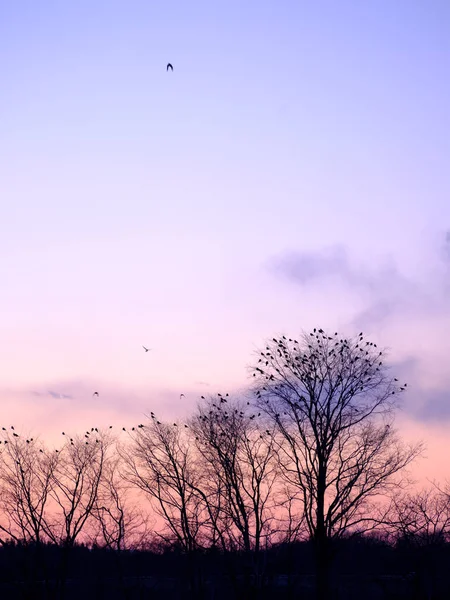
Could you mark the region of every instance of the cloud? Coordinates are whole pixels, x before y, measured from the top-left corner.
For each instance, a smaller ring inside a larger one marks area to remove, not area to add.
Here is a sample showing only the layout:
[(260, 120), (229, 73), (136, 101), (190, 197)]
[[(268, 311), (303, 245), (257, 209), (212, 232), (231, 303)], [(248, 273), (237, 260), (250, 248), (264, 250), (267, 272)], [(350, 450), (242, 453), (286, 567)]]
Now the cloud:
[[(0, 402), (9, 421), (18, 429), (24, 428), (27, 432), (31, 426), (37, 435), (41, 434), (46, 438), (59, 438), (61, 430), (82, 431), (93, 426), (106, 427), (112, 425), (119, 428), (132, 426), (140, 422), (153, 411), (163, 420), (182, 419), (189, 416), (200, 397), (201, 392), (193, 386), (184, 388), (185, 397), (180, 400), (180, 390), (176, 388), (147, 386), (143, 387), (122, 384), (109, 381), (74, 379), (70, 380), (41, 382), (30, 389), (19, 388), (0, 388)], [(93, 397), (93, 390), (98, 390), (99, 396)]]
[(450, 420), (450, 379), (446, 361), (450, 347), (447, 332), (450, 322), (450, 231), (444, 235), (444, 242), (435, 254), (436, 261), (422, 279), (406, 276), (392, 259), (380, 265), (352, 260), (345, 246), (333, 246), (314, 252), (292, 252), (271, 260), (269, 267), (272, 272), (302, 287), (323, 290), (325, 285), (342, 287), (359, 299), (348, 324), (352, 329), (367, 331), (381, 325), (389, 325), (390, 337), (403, 358), (401, 362), (391, 363), (392, 373), (402, 381), (408, 382), (408, 390), (402, 403), (402, 411), (418, 422), (438, 424)]
[(442, 250), (442, 255), (444, 262), (450, 264), (450, 231), (447, 231), (445, 235), (445, 239)]
[(393, 261), (381, 267), (372, 267), (366, 264), (360, 267), (355, 266), (349, 258), (347, 249), (341, 245), (326, 248), (315, 252), (292, 252), (272, 262), (271, 268), (301, 285), (306, 285), (325, 279), (338, 279), (349, 287), (381, 296), (389, 287), (390, 292), (405, 294), (414, 290), (415, 284), (400, 272)]
[[(355, 316), (351, 324), (356, 328), (364, 329), (384, 323), (394, 316), (402, 315), (402, 317), (428, 313), (431, 311), (450, 312), (450, 307), (445, 282), (437, 281), (429, 286), (406, 276), (401, 272), (392, 258), (379, 267), (365, 263), (358, 265), (350, 259), (347, 249), (341, 244), (313, 252), (291, 252), (271, 260), (268, 267), (275, 274), (302, 286), (320, 285), (326, 283), (342, 285), (362, 298), (366, 307)], [(445, 251), (450, 263), (450, 231), (446, 237)]]
[(73, 396), (68, 394), (65, 394), (60, 392), (48, 391), (47, 394), (53, 398), (66, 399), (73, 399)]
[(425, 422), (441, 423), (450, 419), (450, 381), (448, 386), (444, 388), (439, 388), (431, 390), (421, 390), (421, 396), (425, 399), (413, 414), (416, 419)]
[(402, 360), (396, 361), (392, 361), (389, 366), (393, 376), (397, 377), (401, 383), (407, 382), (408, 386), (407, 391), (404, 395), (400, 396), (400, 405), (401, 411), (416, 421), (437, 424), (441, 423), (446, 420), (450, 419), (450, 380), (448, 376), (438, 384), (435, 381), (432, 385), (424, 383), (423, 378), (424, 366), (419, 356), (410, 355)]
[(285, 276), (302, 285), (306, 285), (318, 280), (328, 277), (337, 275), (346, 280), (351, 279), (351, 271), (346, 251), (343, 246), (336, 246), (317, 252), (290, 252), (281, 257), (270, 260), (269, 268), (276, 273), (280, 273)]

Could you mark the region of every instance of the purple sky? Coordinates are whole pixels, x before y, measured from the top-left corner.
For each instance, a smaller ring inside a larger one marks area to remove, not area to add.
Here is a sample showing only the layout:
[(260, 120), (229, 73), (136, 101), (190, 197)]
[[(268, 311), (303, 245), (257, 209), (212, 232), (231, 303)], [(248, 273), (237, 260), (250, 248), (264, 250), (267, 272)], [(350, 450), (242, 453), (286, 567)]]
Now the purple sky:
[[(200, 393), (241, 387), (247, 380), (246, 366), (266, 337), (282, 332), (292, 335), (318, 325), (351, 334), (363, 329), (378, 344), (390, 346), (392, 363), (413, 386), (402, 414), (411, 431), (419, 425), (426, 436), (450, 425), (450, 285), (450, 3), (446, 0), (315, 1), (114, 1), (40, 2), (0, 2), (0, 257), (0, 361), (3, 410), (22, 427), (55, 428), (70, 419), (73, 426), (90, 420), (135, 422), (146, 409), (182, 417)], [(179, 406), (179, 393), (186, 393), (185, 405)], [(169, 60), (175, 71), (165, 72)], [(142, 343), (153, 350), (144, 354)]]

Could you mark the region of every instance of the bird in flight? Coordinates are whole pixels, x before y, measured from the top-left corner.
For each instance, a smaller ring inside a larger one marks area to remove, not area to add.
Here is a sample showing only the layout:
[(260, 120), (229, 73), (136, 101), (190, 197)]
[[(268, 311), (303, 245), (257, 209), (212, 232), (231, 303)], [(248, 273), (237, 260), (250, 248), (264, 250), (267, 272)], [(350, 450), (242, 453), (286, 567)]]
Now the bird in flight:
[(147, 352), (152, 349), (146, 348), (144, 345), (143, 347), (146, 353)]
[(99, 393), (98, 392), (94, 392), (93, 395), (94, 396), (99, 396)]
[(171, 63), (168, 63), (167, 66), (166, 70), (168, 71), (170, 68), (172, 72), (173, 71), (173, 67)]
[(180, 399), (183, 397), (185, 397), (185, 394), (181, 393), (180, 395)]

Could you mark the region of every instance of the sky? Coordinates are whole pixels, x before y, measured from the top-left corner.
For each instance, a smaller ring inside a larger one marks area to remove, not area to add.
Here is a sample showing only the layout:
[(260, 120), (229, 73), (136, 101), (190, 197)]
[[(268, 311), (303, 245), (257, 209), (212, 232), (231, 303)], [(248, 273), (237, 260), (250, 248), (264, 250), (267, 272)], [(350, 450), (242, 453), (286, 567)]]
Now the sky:
[(159, 0), (0, 1), (0, 393), (2, 420), (52, 437), (61, 427), (136, 423), (150, 410), (175, 418), (187, 415), (201, 394), (243, 388), (248, 382), (247, 366), (265, 338), (320, 326), (352, 335), (362, 330), (376, 343), (389, 348), (391, 365), (411, 386), (398, 420), (405, 437), (422, 437), (429, 444), (427, 473), (446, 478), (443, 455), (450, 450), (450, 198), (450, 4), (445, 0), (311, 1)]

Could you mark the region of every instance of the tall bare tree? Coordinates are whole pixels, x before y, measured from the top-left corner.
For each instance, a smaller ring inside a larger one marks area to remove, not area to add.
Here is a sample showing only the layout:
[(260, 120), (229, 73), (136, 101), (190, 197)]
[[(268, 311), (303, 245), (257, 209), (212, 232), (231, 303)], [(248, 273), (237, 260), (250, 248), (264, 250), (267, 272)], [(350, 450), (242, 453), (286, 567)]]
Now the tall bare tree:
[(270, 340), (259, 354), (258, 363), (252, 369), (255, 382), (256, 404), (275, 425), (285, 441), (279, 448), (281, 468), (287, 481), (298, 488), (301, 494), (305, 518), (310, 537), (315, 542), (317, 571), (317, 597), (322, 600), (328, 597), (329, 590), (330, 540), (368, 522), (370, 518), (364, 510), (373, 498), (389, 490), (400, 482), (398, 475), (421, 452), (421, 445), (404, 446), (393, 429), (393, 417), (398, 395), (405, 390), (407, 384), (401, 385), (389, 373), (383, 362), (383, 354), (374, 343), (365, 340), (362, 333), (352, 339), (344, 339), (315, 329), (310, 334), (303, 333), (299, 341), (284, 336)]
[(67, 548), (73, 547), (89, 520), (93, 518), (93, 512), (95, 508), (105, 467), (108, 459), (108, 452), (111, 442), (109, 434), (94, 430), (82, 436), (66, 437), (66, 441), (62, 449), (58, 451), (58, 460), (52, 473), (51, 497), (52, 501), (52, 521), (49, 525), (47, 531), (50, 538), (53, 542)]
[(172, 424), (159, 422), (153, 414), (145, 425), (136, 428), (130, 434), (130, 445), (126, 448), (122, 448), (121, 453), (124, 463), (124, 474), (128, 481), (136, 486), (149, 497), (156, 514), (163, 523), (163, 529), (158, 533), (167, 543), (174, 543), (189, 553), (199, 547), (200, 531), (204, 516), (202, 512), (202, 504), (194, 490), (202, 476), (195, 469), (194, 449), (185, 428), (176, 423)]
[(208, 476), (203, 479), (203, 498), (209, 507), (209, 513), (216, 516), (209, 522), (213, 529), (212, 534), (222, 541), (223, 545), (258, 551), (269, 533), (273, 514), (272, 494), (277, 476), (277, 464), (274, 451), (274, 437), (271, 431), (260, 428), (254, 415), (248, 414), (242, 402), (219, 395), (217, 400), (212, 398), (200, 405), (196, 414), (190, 422), (197, 446), (200, 459), (199, 468)]
[(92, 539), (96, 544), (104, 546), (119, 553), (125, 549), (141, 546), (146, 537), (148, 531), (149, 517), (137, 503), (130, 498), (130, 486), (124, 479), (121, 472), (121, 456), (117, 456), (106, 464), (93, 511), (95, 521), (92, 525)]
[(5, 533), (12, 539), (26, 543), (31, 542), (38, 544), (47, 539), (46, 533), (47, 527), (49, 497), (51, 490), (53, 476), (57, 462), (57, 454), (48, 452), (40, 442), (31, 437), (25, 437), (14, 432), (5, 432), (2, 444), (2, 450), (0, 454), (0, 504), (3, 514), (3, 523), (0, 528)]

